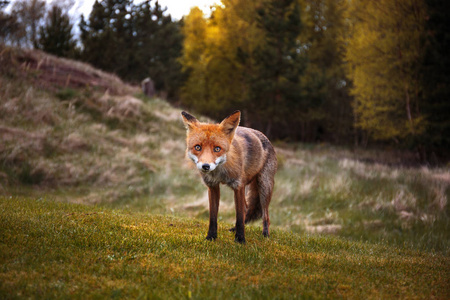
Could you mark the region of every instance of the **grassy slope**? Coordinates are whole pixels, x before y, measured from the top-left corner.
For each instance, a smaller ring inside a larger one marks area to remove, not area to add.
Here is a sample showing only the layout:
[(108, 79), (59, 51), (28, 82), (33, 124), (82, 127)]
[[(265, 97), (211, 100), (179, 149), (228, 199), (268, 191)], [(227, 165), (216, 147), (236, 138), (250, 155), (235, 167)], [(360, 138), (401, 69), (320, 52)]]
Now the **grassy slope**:
[(274, 230), (270, 239), (264, 239), (260, 233), (260, 229), (252, 228), (247, 229), (248, 244), (244, 246), (234, 243), (232, 236), (221, 223), (218, 240), (210, 242), (204, 240), (207, 224), (200, 220), (148, 214), (89, 206), (62, 203), (43, 199), (29, 199), (18, 197), (0, 197), (0, 298), (84, 298), (88, 297), (175, 298), (258, 298), (265, 299), (298, 297), (337, 298), (450, 298), (450, 293), (448, 288), (450, 264), (448, 256), (426, 252), (404, 250), (400, 248), (349, 241), (334, 237), (300, 235)]
[[(39, 52), (4, 49), (0, 53), (0, 62), (10, 62), (9, 68), (0, 69), (0, 139), (0, 193), (15, 194), (58, 193), (58, 197), (81, 203), (127, 205), (159, 211), (164, 207), (157, 202), (161, 198), (173, 202), (175, 197), (197, 193), (189, 184), (198, 178), (182, 164), (184, 152), (184, 130), (179, 119), (179, 111), (158, 99), (137, 98), (138, 89), (126, 85), (117, 78), (94, 69), (87, 65), (60, 59)], [(79, 75), (70, 77), (70, 85), (54, 83), (51, 87), (45, 87), (54, 70), (66, 71), (64, 79), (72, 72)], [(151, 193), (156, 203), (135, 202)], [(91, 77), (92, 81), (78, 87), (77, 82)], [(169, 181), (172, 188), (168, 189)]]

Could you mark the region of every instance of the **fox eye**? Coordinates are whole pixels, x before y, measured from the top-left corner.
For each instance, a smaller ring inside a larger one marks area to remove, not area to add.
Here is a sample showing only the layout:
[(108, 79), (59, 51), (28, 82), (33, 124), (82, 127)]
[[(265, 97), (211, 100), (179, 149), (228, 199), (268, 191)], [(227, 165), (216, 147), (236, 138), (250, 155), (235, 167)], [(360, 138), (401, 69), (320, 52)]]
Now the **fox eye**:
[(195, 147), (194, 145), (194, 149), (197, 151), (201, 151), (202, 147), (200, 145), (196, 145)]
[(214, 148), (214, 152), (220, 152), (221, 150), (221, 148), (217, 146), (217, 147)]

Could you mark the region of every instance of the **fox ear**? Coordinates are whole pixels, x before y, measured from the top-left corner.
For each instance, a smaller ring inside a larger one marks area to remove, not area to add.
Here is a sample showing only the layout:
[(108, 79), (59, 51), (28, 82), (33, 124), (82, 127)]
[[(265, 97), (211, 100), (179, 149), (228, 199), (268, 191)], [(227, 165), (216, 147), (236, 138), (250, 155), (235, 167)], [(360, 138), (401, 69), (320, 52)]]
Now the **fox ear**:
[(199, 122), (195, 117), (184, 111), (181, 112), (181, 113), (183, 121), (185, 125), (186, 129), (190, 130), (191, 129), (196, 126)]
[(220, 127), (221, 125), (223, 131), (228, 135), (232, 137), (234, 136), (234, 133), (236, 129), (240, 122), (240, 118), (241, 114), (240, 111), (236, 111), (222, 121), (220, 124)]

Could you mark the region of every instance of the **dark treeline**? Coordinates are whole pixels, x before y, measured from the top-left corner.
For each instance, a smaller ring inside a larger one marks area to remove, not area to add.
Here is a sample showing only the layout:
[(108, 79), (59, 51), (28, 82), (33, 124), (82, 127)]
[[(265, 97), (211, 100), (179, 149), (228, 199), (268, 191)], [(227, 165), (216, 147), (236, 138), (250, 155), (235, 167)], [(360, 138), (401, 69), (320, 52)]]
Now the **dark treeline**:
[(81, 41), (83, 48), (81, 59), (90, 63), (104, 70), (115, 73), (127, 81), (138, 82), (147, 77), (151, 77), (155, 84), (156, 89), (167, 93), (169, 98), (176, 97), (176, 93), (180, 86), (182, 77), (181, 66), (177, 60), (181, 52), (182, 38), (178, 22), (173, 22), (170, 15), (166, 15), (157, 2), (152, 5), (149, 0), (135, 6), (131, 0), (107, 0), (94, 2), (92, 11), (87, 21), (83, 16), (80, 23), (81, 35)]
[[(81, 21), (77, 25), (69, 18), (70, 1), (53, 1), (51, 7), (46, 7), (46, 2), (42, 0), (18, 0), (14, 1), (0, 1), (1, 9), (11, 3), (11, 11), (8, 15), (4, 9), (0, 14), (0, 39), (5, 43), (16, 46), (41, 49), (49, 53), (64, 57), (73, 58), (87, 62), (98, 68), (114, 73), (129, 82), (138, 83), (144, 78), (149, 77), (155, 82), (155, 88), (170, 99), (178, 99), (177, 93), (182, 83), (183, 75), (178, 59), (181, 54), (182, 44), (181, 23), (173, 20), (156, 1), (145, 1), (137, 5), (131, 0), (113, 0), (95, 1), (88, 17), (81, 16)], [(74, 35), (76, 25), (79, 30), (79, 41)]]
[[(158, 92), (173, 102), (199, 113), (218, 119), (237, 109), (243, 110), (243, 125), (259, 129), (272, 138), (293, 141), (365, 145), (372, 144), (391, 145), (416, 151), (424, 162), (447, 156), (450, 145), (450, 62), (448, 53), (450, 36), (449, 1), (437, 0), (253, 0), (222, 0), (207, 17), (196, 7), (180, 21), (174, 21), (156, 1), (145, 1), (137, 5), (131, 0), (112, 0), (96, 1), (89, 16), (82, 16), (78, 24), (69, 18), (70, 1), (54, 1), (49, 8), (43, 0), (18, 0), (14, 1), (0, 1), (0, 41), (13, 46), (37, 48), (56, 55), (85, 61), (101, 69), (112, 72), (129, 82), (136, 83), (147, 77), (152, 77)], [(80, 37), (73, 36), (77, 27)], [(4, 8), (11, 4), (8, 14)]]

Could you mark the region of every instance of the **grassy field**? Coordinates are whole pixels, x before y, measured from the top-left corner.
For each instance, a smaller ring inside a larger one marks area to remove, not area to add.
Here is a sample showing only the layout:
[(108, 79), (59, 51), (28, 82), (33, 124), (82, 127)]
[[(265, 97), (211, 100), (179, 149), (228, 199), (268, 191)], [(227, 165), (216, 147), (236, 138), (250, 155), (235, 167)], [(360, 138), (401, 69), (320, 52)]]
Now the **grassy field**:
[(432, 298), (445, 299), (450, 297), (449, 284), (450, 259), (444, 255), (370, 243), (352, 242), (338, 237), (295, 234), (280, 230), (273, 230), (269, 240), (262, 237), (260, 228), (248, 228), (246, 246), (234, 242), (233, 234), (226, 230), (230, 224), (221, 224), (218, 239), (214, 242), (205, 241), (207, 223), (198, 219), (156, 215), (91, 206), (62, 203), (43, 199), (10, 198), (0, 197), (0, 299), (27, 298), (73, 298), (77, 299), (94, 298), (193, 298), (240, 299), (349, 298), (365, 299), (376, 298)]
[(219, 213), (219, 240), (214, 243), (205, 243), (208, 215), (207, 191), (191, 162), (184, 158), (185, 132), (180, 116), (180, 110), (157, 98), (149, 99), (139, 94), (139, 90), (122, 82), (118, 78), (81, 63), (56, 58), (37, 51), (25, 51), (6, 48), (0, 51), (0, 197), (1, 293), (9, 298), (114, 297), (229, 298), (287, 298), (291, 295), (316, 298), (339, 297), (368, 298), (448, 298), (450, 239), (450, 166), (429, 167), (408, 163), (415, 160), (402, 152), (344, 148), (327, 145), (286, 144), (275, 140), (279, 166), (270, 212), (272, 234), (269, 240), (262, 239), (260, 222), (247, 226), (247, 246), (234, 245), (232, 234), (227, 231), (234, 221), (234, 204), (232, 192), (223, 187)]

